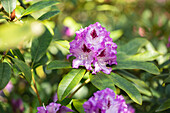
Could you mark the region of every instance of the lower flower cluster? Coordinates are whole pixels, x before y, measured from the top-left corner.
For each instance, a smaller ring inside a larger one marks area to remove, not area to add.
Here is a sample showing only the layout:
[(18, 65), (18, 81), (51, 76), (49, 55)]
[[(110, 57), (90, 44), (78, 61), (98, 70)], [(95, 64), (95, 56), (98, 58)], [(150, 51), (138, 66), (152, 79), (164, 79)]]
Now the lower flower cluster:
[(114, 91), (108, 88), (104, 89), (106, 90), (97, 91), (96, 94), (95, 92), (93, 97), (89, 98), (89, 100), (83, 104), (83, 106), (85, 110), (86, 113), (134, 113), (135, 111), (131, 106), (126, 104), (123, 96), (119, 95), (116, 96), (114, 92), (112, 92)]
[[(96, 72), (102, 71), (107, 74), (111, 74), (109, 73), (113, 70), (110, 68), (106, 67), (107, 64), (111, 65), (113, 64), (117, 64), (116, 59), (116, 55), (117, 53), (116, 48), (117, 50), (117, 45), (114, 43), (113, 42), (112, 38), (110, 38), (109, 34), (111, 33), (109, 32), (97, 22), (96, 23), (89, 26), (76, 32), (76, 36), (74, 40), (71, 42), (70, 43), (70, 53), (71, 53), (67, 58), (71, 57), (69, 56), (74, 56), (77, 58), (73, 60), (73, 68), (77, 68), (81, 65), (85, 66), (87, 70), (93, 70), (92, 74), (96, 74)], [(92, 63), (94, 67), (94, 70), (91, 65)]]
[(65, 106), (60, 106), (62, 105), (54, 102), (51, 102), (50, 104), (45, 107), (46, 106), (38, 107), (37, 108), (38, 112), (36, 113), (63, 113), (72, 112), (74, 111), (70, 109)]
[(62, 104), (56, 103), (58, 99), (57, 94), (58, 93), (56, 93), (53, 98), (53, 101), (55, 102), (52, 102), (48, 105), (45, 107), (46, 106), (37, 107), (38, 112), (36, 113), (61, 113), (74, 112), (74, 111), (69, 108), (65, 106), (60, 105)]

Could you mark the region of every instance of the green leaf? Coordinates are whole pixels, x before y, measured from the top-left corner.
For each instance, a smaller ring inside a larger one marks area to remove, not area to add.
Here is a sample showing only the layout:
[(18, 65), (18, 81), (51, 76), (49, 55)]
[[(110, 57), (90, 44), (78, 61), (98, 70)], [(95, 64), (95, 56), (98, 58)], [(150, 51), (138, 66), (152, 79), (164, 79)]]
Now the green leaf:
[(16, 7), (16, 0), (1, 0), (1, 2), (6, 12), (8, 12), (10, 15), (11, 11), (12, 13), (13, 11)]
[(59, 60), (55, 60), (51, 62), (47, 65), (47, 69), (59, 69), (72, 68), (71, 63), (69, 62)]
[(84, 102), (88, 101), (85, 99), (73, 99), (73, 104), (77, 111), (79, 111), (79, 113), (85, 113), (84, 110), (83, 106)]
[(10, 79), (11, 75), (11, 68), (8, 63), (4, 62), (2, 63), (0, 63), (0, 90), (2, 90), (8, 83)]
[(138, 78), (134, 75), (124, 70), (118, 70), (115, 72), (117, 72), (125, 78), (130, 81), (133, 82), (136, 87), (140, 92), (140, 93), (144, 94), (148, 96), (152, 96), (151, 91), (150, 93), (149, 88), (147, 84), (143, 81)]
[(47, 55), (45, 54), (39, 61), (34, 63), (34, 67), (32, 68), (35, 68), (41, 65), (45, 65), (47, 63), (48, 59)]
[(167, 100), (162, 104), (161, 105), (156, 111), (157, 112), (163, 111), (169, 109), (170, 107), (170, 99)]
[(58, 14), (60, 11), (50, 11), (44, 14), (40, 17), (39, 16), (38, 20), (45, 20), (50, 18)]
[(149, 41), (143, 38), (136, 38), (132, 40), (131, 41), (124, 45), (119, 48), (118, 49), (117, 51), (125, 52), (126, 54), (131, 55), (136, 54), (140, 48), (147, 44), (148, 42), (149, 44)]
[(18, 59), (13, 59), (13, 60), (16, 65), (24, 74), (24, 76), (29, 83), (31, 83), (32, 77), (32, 75), (30, 67), (24, 62)]
[(159, 57), (161, 55), (156, 51), (152, 52), (148, 51), (145, 51), (145, 52), (134, 55), (128, 57), (126, 60), (140, 61), (152, 61)]
[(36, 37), (40, 35), (44, 32), (44, 28), (42, 24), (36, 21), (29, 21), (29, 22), (22, 24), (16, 24), (12, 23), (4, 24), (0, 26), (0, 51), (2, 51), (8, 49), (15, 48), (21, 44), (22, 43), (32, 38)]
[(21, 6), (16, 6), (15, 11), (15, 16), (18, 18), (22, 16), (22, 13), (26, 10)]
[(160, 74), (159, 70), (155, 64), (149, 62), (135, 61), (119, 61), (118, 59), (117, 63), (119, 63), (114, 67), (112, 68), (115, 69), (141, 69), (153, 74), (157, 74), (156, 75)]
[(11, 51), (11, 53), (12, 51), (14, 55), (18, 57), (17, 58), (23, 61), (25, 61), (24, 58), (19, 49), (15, 49)]
[(115, 84), (114, 83), (111, 76), (106, 74), (100, 73), (98, 73), (95, 75), (90, 74), (90, 78), (91, 82), (94, 86), (100, 90), (102, 90), (108, 88), (112, 89), (115, 93), (116, 91)]
[(86, 71), (87, 70), (81, 69), (73, 69), (66, 75), (65, 75), (59, 84), (57, 94), (58, 94), (58, 98), (60, 101), (64, 99), (71, 91), (80, 81), (84, 75)]
[(3, 19), (10, 19), (3, 14), (3, 13), (0, 13), (0, 20)]
[(49, 7), (58, 3), (58, 1), (54, 1), (54, 0), (49, 1), (45, 0), (47, 1), (41, 1), (37, 2), (29, 7), (23, 12), (22, 16), (27, 15), (40, 10), (45, 8)]
[(164, 63), (159, 66), (159, 68), (163, 68), (165, 66), (169, 65), (170, 67), (170, 59), (164, 62)]
[(120, 38), (123, 34), (123, 31), (121, 30), (114, 30), (116, 31), (112, 31), (110, 34), (110, 36), (113, 40), (114, 41), (115, 41)]
[(66, 98), (61, 101), (57, 101), (57, 103), (61, 103), (59, 104), (66, 106), (73, 100), (70, 98)]
[(46, 52), (46, 51), (52, 40), (52, 36), (50, 32), (46, 29), (45, 33), (43, 34), (38, 38), (33, 40), (31, 48), (31, 52), (33, 63), (34, 65), (34, 63), (39, 61), (43, 56)]
[(142, 96), (141, 95), (135, 86), (130, 82), (125, 79), (119, 75), (114, 73), (112, 73), (109, 75), (104, 74), (107, 76), (111, 76), (111, 78), (114, 84), (118, 87), (126, 92), (133, 101), (141, 105), (142, 103)]
[(170, 74), (164, 81), (164, 83), (170, 83)]

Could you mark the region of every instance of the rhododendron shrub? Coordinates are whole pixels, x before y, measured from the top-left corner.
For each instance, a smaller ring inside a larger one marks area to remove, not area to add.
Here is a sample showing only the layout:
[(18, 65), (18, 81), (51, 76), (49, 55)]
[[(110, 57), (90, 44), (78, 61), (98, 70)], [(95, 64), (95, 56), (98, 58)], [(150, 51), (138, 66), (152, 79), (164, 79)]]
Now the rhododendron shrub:
[(170, 60), (170, 35), (169, 33), (170, 23), (168, 11), (169, 0), (154, 0), (150, 1), (144, 0), (112, 0), (0, 0), (0, 113), (78, 113), (152, 113), (156, 112), (161, 113), (170, 113), (170, 84), (169, 68)]

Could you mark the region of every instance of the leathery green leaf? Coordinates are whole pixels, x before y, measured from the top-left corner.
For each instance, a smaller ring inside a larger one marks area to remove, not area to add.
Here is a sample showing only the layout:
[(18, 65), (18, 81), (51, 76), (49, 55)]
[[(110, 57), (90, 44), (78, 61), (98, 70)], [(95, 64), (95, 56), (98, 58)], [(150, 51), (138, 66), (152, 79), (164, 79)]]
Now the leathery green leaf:
[(167, 100), (162, 104), (161, 105), (156, 111), (157, 112), (163, 111), (170, 108), (170, 99)]
[(124, 60), (120, 61), (118, 60), (117, 62), (118, 64), (112, 68), (115, 69), (141, 69), (153, 74), (157, 75), (160, 74), (159, 70), (155, 64), (149, 62), (135, 61), (124, 61), (126, 60), (122, 61)]
[(107, 89), (105, 88), (109, 88), (115, 91), (113, 92), (116, 92), (115, 84), (114, 83), (111, 76), (101, 73), (98, 73), (95, 75), (90, 74), (90, 78), (91, 82), (94, 86), (100, 90)]
[(44, 20), (49, 19), (54, 16), (58, 14), (60, 12), (58, 11), (50, 11), (44, 14), (40, 17), (39, 16), (38, 20)]
[(10, 79), (11, 75), (11, 68), (8, 63), (4, 62), (2, 63), (0, 63), (0, 90), (2, 90), (8, 83)]
[(126, 92), (133, 101), (141, 105), (142, 103), (142, 96), (141, 95), (135, 86), (130, 82), (119, 75), (114, 73), (112, 73), (109, 75), (104, 74), (107, 76), (111, 76), (111, 78), (115, 85)]
[(148, 43), (149, 43), (149, 41), (143, 38), (136, 38), (130, 41), (126, 44), (122, 46), (119, 48), (118, 47), (118, 51), (120, 51), (124, 52), (129, 55), (131, 55), (136, 54), (139, 49), (144, 46)]
[(26, 63), (22, 61), (17, 59), (13, 59), (14, 62), (17, 66), (24, 74), (24, 76), (29, 83), (31, 83), (32, 77), (31, 69), (30, 68)]
[(40, 37), (33, 40), (31, 48), (31, 54), (33, 62), (34, 63), (39, 61), (43, 56), (46, 52), (46, 51), (52, 40), (52, 36), (50, 32), (48, 32), (50, 31), (46, 29), (46, 30)]
[(71, 91), (80, 81), (83, 77), (86, 71), (85, 69), (73, 69), (66, 75), (65, 75), (59, 84), (57, 94), (58, 94), (58, 98), (61, 102), (67, 95), (68, 97), (68, 95)]
[(51, 6), (56, 4), (60, 2), (52, 0), (48, 1), (46, 0), (45, 1), (41, 1), (37, 2), (26, 9), (22, 14), (22, 16), (27, 15), (40, 10)]
[(77, 111), (79, 111), (81, 113), (85, 113), (84, 110), (83, 106), (84, 102), (88, 101), (85, 99), (73, 99), (73, 104)]
[(16, 0), (1, 0), (1, 2), (6, 12), (8, 12), (10, 14), (16, 7)]

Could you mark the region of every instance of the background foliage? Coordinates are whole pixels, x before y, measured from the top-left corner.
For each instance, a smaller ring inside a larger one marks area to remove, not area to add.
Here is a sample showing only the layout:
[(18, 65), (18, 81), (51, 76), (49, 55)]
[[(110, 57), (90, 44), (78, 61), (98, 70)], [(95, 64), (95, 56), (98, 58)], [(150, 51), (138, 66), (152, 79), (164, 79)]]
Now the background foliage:
[[(46, 105), (52, 101), (53, 96), (57, 91), (58, 97), (58, 102), (72, 109), (77, 112), (84, 112), (82, 105), (95, 91), (104, 89), (108, 87), (112, 89), (118, 94), (124, 95), (126, 103), (130, 103), (136, 110), (136, 113), (152, 113), (156, 112), (165, 113), (169, 113), (170, 103), (170, 58), (170, 45), (170, 38), (168, 42), (170, 23), (170, 7), (170, 2), (167, 0), (62, 0), (58, 1), (54, 0), (1, 0), (0, 7), (0, 60), (0, 90), (4, 90), (0, 94), (0, 110), (7, 113), (15, 111), (12, 104), (12, 99), (22, 99), (24, 108), (24, 113), (33, 113), (37, 112), (37, 107), (40, 106), (41, 101)], [(66, 56), (69, 52), (69, 42), (75, 38), (75, 31), (94, 23), (99, 21), (107, 30), (111, 32), (110, 36), (118, 46), (117, 53), (118, 51), (117, 58), (118, 65), (112, 66), (114, 72), (108, 75), (101, 72), (93, 75), (83, 67), (79, 69), (72, 69), (71, 64), (73, 57), (68, 60), (67, 61)], [(5, 87), (10, 80), (14, 86), (10, 93)], [(81, 87), (75, 94), (73, 93), (80, 85)]]

